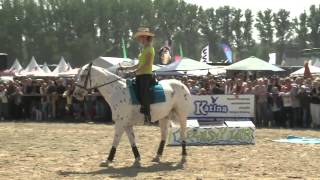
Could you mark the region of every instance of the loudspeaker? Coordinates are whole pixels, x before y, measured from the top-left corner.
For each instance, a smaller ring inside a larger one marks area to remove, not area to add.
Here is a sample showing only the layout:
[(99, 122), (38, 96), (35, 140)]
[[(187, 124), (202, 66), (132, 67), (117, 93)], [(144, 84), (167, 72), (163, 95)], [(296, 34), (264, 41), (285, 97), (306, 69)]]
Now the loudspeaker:
[(8, 55), (4, 53), (0, 53), (0, 71), (2, 71), (8, 69), (8, 64), (7, 59)]

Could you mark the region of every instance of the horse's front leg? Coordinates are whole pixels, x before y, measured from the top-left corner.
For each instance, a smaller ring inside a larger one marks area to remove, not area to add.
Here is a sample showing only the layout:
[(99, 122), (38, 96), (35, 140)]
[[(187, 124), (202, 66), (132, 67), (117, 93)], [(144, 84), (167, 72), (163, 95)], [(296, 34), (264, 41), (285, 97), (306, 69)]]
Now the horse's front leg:
[(114, 158), (116, 153), (116, 149), (118, 146), (121, 138), (124, 132), (124, 127), (116, 124), (115, 127), (115, 132), (112, 146), (110, 150), (109, 156), (108, 156), (107, 160), (102, 161), (100, 165), (102, 167), (106, 167), (112, 162)]
[(136, 145), (134, 132), (133, 127), (134, 126), (127, 126), (125, 129), (127, 135), (131, 146), (132, 148), (133, 153), (135, 158), (135, 162), (134, 165), (136, 166), (140, 166), (140, 159), (141, 161), (140, 155), (138, 149)]
[(162, 156), (164, 148), (166, 142), (168, 126), (168, 119), (166, 118), (159, 120), (159, 124), (161, 133), (161, 139), (158, 149), (156, 157), (152, 160), (155, 162), (159, 162), (160, 161), (160, 157)]

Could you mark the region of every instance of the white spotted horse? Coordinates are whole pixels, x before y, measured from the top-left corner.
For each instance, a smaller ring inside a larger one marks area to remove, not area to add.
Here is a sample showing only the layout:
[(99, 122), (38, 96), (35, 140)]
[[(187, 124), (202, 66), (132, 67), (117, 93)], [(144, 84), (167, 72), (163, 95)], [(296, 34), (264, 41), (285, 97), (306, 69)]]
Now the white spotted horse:
[[(97, 89), (109, 104), (111, 108), (113, 120), (115, 123), (115, 132), (111, 149), (107, 159), (103, 161), (100, 165), (105, 167), (113, 161), (117, 147), (124, 132), (127, 134), (135, 159), (134, 165), (140, 165), (140, 155), (136, 145), (133, 126), (137, 124), (141, 124), (144, 120), (144, 115), (140, 113), (140, 105), (133, 103), (132, 90), (131, 93), (127, 80), (101, 67), (96, 66), (91, 63), (82, 67), (76, 77), (76, 87), (73, 94), (77, 99), (82, 99), (93, 89)], [(164, 147), (166, 142), (168, 125), (170, 121), (180, 125), (182, 153), (182, 157), (187, 156), (186, 147), (186, 125), (187, 117), (192, 107), (191, 96), (187, 87), (180, 81), (173, 79), (159, 81), (158, 83), (163, 89), (163, 93), (165, 97), (165, 102), (160, 102), (151, 104), (151, 121), (154, 122), (159, 121), (159, 124), (161, 132), (161, 140), (154, 161), (159, 161), (163, 153)]]

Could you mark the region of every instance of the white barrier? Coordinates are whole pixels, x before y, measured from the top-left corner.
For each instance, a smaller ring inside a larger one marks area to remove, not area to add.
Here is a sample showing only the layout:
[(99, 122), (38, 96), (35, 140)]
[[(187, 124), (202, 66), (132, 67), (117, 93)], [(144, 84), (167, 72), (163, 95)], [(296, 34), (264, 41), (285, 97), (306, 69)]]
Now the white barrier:
[[(187, 136), (186, 139), (187, 145), (210, 145), (221, 144), (225, 145), (230, 144), (234, 145), (243, 144), (255, 144), (255, 128), (254, 124), (250, 121), (226, 121), (221, 124), (207, 125), (203, 126), (199, 125), (198, 120), (188, 120), (186, 132)], [(168, 145), (180, 145), (181, 141), (180, 134), (180, 127), (174, 126), (169, 129)]]

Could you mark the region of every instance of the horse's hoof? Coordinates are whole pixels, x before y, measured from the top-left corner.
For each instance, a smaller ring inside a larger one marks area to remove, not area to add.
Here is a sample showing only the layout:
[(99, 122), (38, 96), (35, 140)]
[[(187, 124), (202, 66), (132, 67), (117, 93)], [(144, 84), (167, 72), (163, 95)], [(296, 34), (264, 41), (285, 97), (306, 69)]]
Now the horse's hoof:
[(108, 167), (111, 162), (107, 160), (104, 160), (106, 161), (102, 161), (100, 164), (100, 167)]
[(138, 168), (142, 167), (141, 166), (140, 160), (136, 160), (133, 164), (133, 167)]
[(153, 158), (152, 162), (158, 162), (156, 163), (160, 162), (160, 156), (157, 155), (157, 156)]

